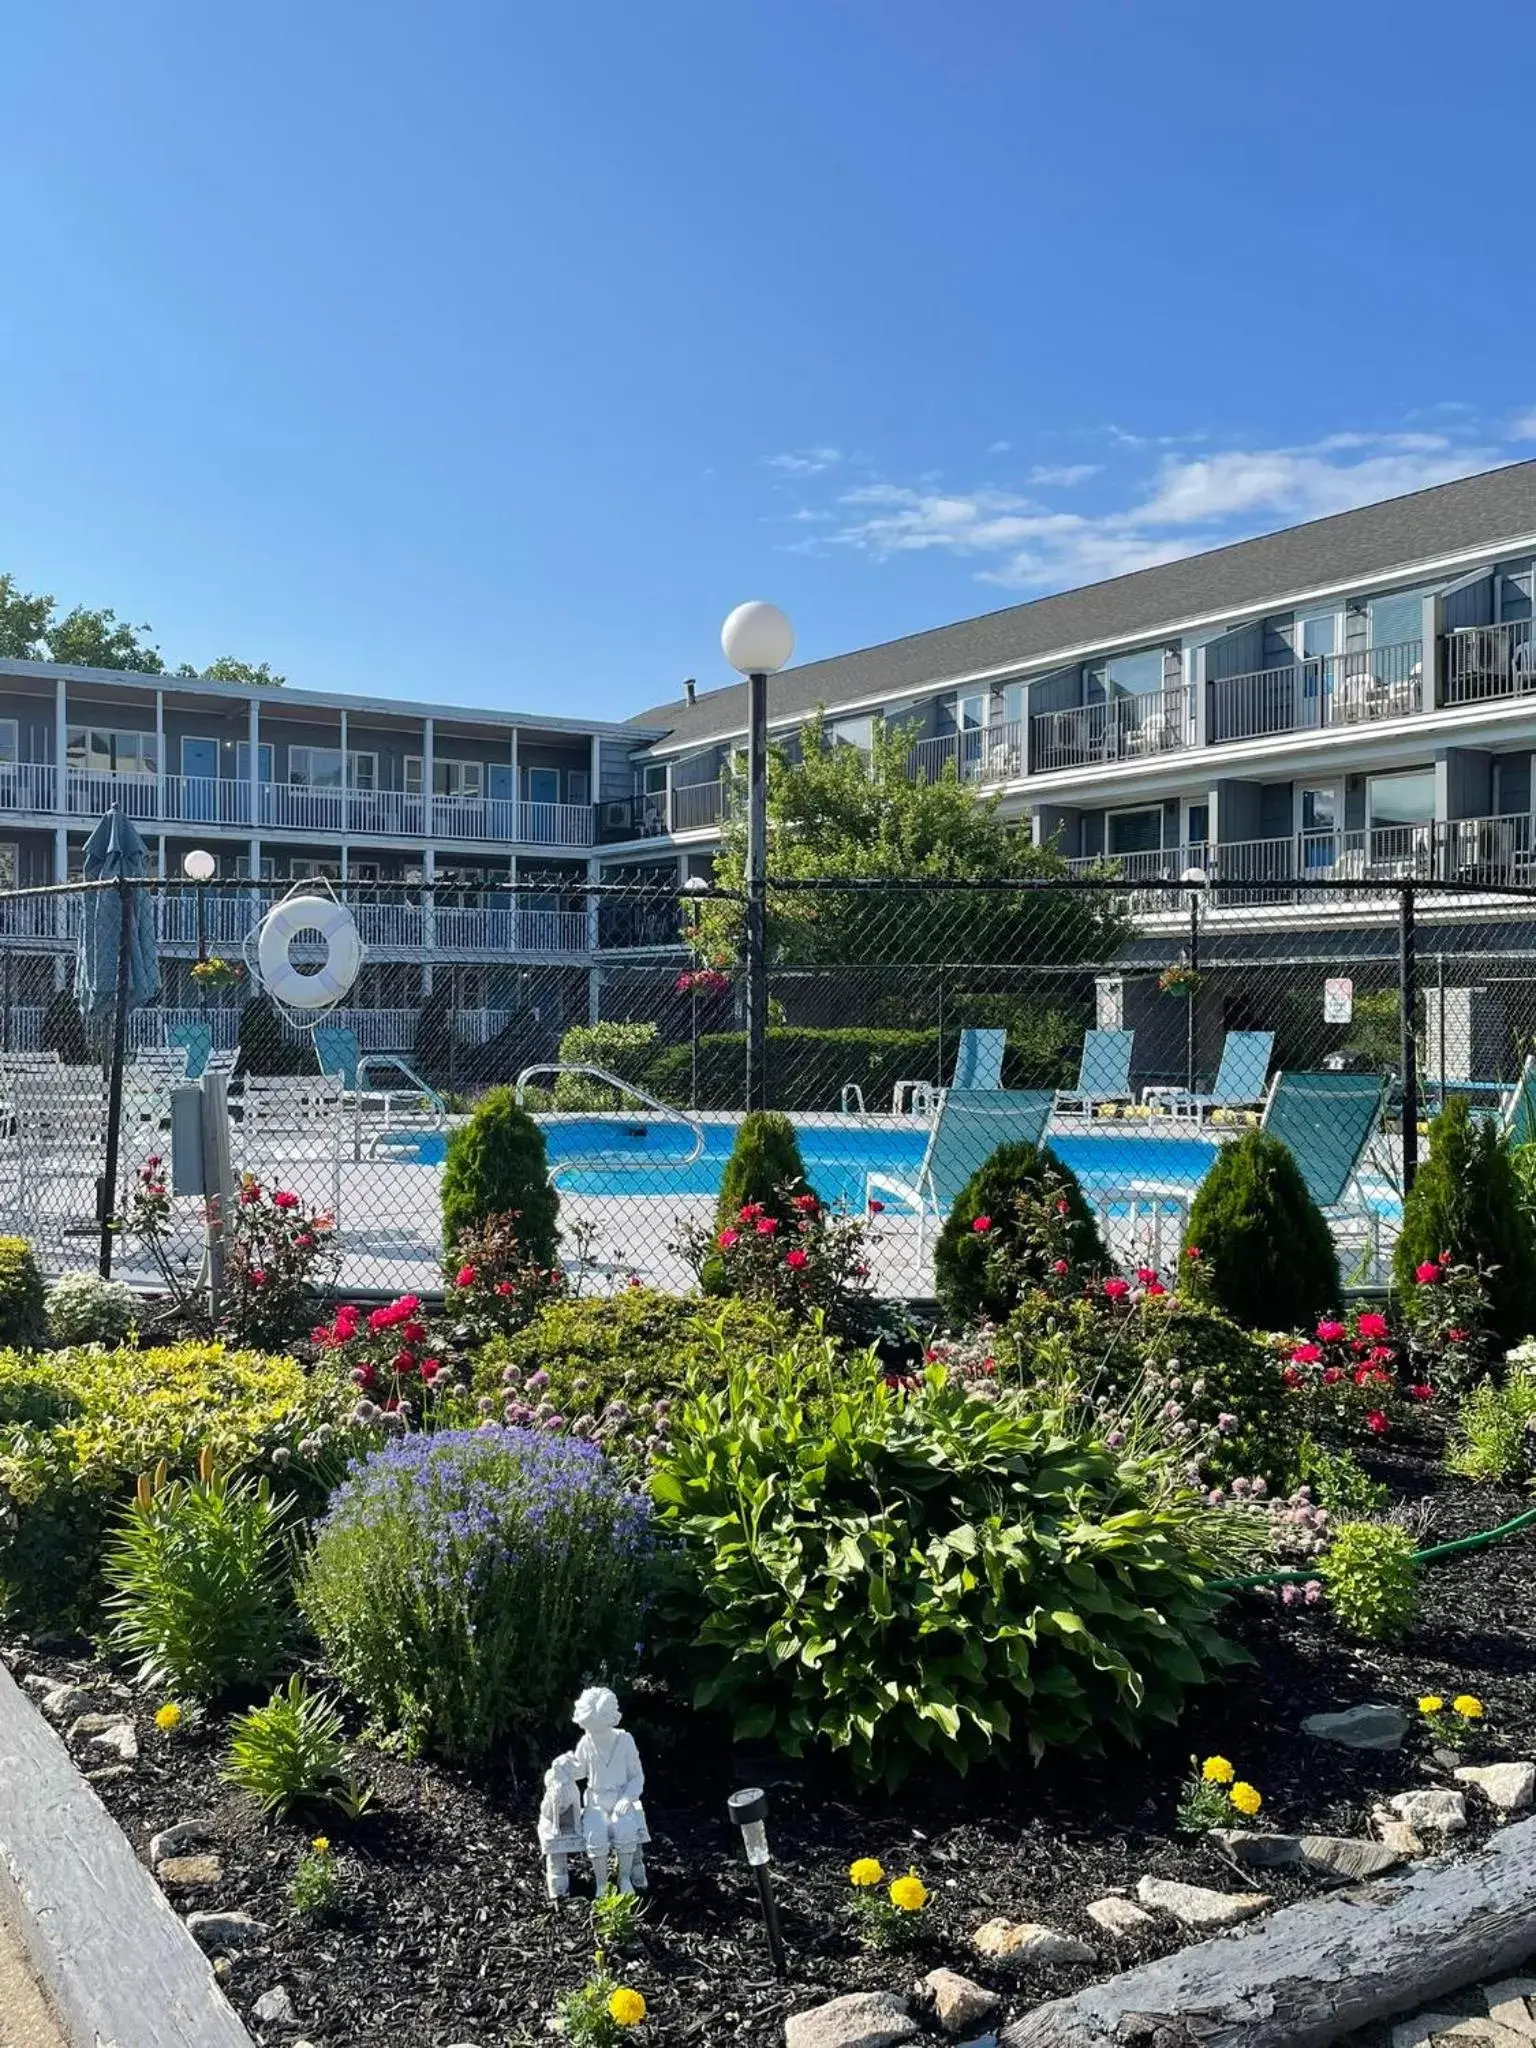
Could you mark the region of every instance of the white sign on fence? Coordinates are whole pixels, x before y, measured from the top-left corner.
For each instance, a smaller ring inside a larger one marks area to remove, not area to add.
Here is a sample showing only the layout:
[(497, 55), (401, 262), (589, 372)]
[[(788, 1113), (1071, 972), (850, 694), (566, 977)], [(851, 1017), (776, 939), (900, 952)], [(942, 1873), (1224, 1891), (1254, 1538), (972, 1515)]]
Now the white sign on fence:
[(1347, 1024), (1352, 1021), (1353, 1001), (1353, 984), (1350, 978), (1331, 978), (1325, 980), (1323, 1014), (1324, 1022), (1330, 1024)]

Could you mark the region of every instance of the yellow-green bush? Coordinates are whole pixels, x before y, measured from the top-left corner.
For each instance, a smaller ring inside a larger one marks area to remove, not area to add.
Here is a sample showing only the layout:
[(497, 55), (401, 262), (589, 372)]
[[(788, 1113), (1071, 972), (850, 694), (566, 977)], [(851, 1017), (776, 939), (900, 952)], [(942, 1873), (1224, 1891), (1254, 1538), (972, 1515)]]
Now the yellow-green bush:
[(271, 1462), (274, 1452), (288, 1456), (320, 1426), (338, 1421), (347, 1406), (343, 1388), (308, 1379), (296, 1360), (195, 1342), (150, 1350), (75, 1348), (30, 1356), (0, 1351), (0, 1606), (27, 1619), (78, 1613), (96, 1588), (104, 1539), (114, 1511), (131, 1494), (138, 1475), (165, 1460), (172, 1474), (192, 1471), (203, 1446), (210, 1448), (221, 1470), (232, 1473)]
[(46, 1339), (47, 1327), (44, 1284), (31, 1247), (24, 1238), (0, 1236), (0, 1344), (22, 1346), (38, 1345)]

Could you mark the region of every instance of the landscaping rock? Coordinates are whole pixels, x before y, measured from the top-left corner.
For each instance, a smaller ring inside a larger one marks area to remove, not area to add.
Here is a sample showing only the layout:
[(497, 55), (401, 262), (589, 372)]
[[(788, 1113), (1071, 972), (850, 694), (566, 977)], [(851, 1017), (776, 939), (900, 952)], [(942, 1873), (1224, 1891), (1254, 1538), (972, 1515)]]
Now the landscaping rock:
[(40, 1700), (51, 1692), (59, 1689), (59, 1681), (47, 1674), (39, 1673), (25, 1675), (20, 1681), (23, 1689), (36, 1700)]
[(916, 1983), (913, 1996), (932, 2008), (935, 2019), (946, 2032), (957, 2035), (969, 2028), (983, 2025), (997, 2015), (1001, 2005), (999, 1996), (955, 1971), (940, 1967), (930, 1972)]
[(256, 2020), (260, 2025), (294, 2028), (299, 2024), (289, 1993), (284, 1986), (279, 1985), (259, 1996), (254, 2005), (253, 2013)]
[(72, 1743), (84, 1742), (97, 1736), (120, 1723), (124, 1719), (121, 1715), (87, 1712), (76, 1719), (67, 1730), (67, 1740)]
[(1241, 1829), (1218, 1828), (1211, 1831), (1211, 1839), (1220, 1844), (1236, 1862), (1250, 1868), (1270, 1868), (1292, 1866), (1300, 1862), (1302, 1857), (1302, 1844), (1298, 1837)]
[(1381, 1842), (1402, 1857), (1410, 1859), (1418, 1858), (1426, 1853), (1427, 1845), (1415, 1829), (1406, 1821), (1393, 1816), (1386, 1808), (1373, 1809), (1372, 1821)]
[(243, 1911), (196, 1911), (185, 1916), (188, 1930), (206, 1951), (239, 1950), (261, 1941), (270, 1931), (269, 1926)]
[(97, 1786), (120, 1782), (133, 1777), (135, 1773), (133, 1764), (119, 1763), (86, 1771), (84, 1775), (87, 1782)]
[(1386, 1802), (1393, 1813), (1418, 1831), (1447, 1834), (1465, 1831), (1466, 1823), (1464, 1794), (1442, 1789), (1424, 1789), (1394, 1795)]
[(1475, 1786), (1497, 1810), (1510, 1813), (1522, 1811), (1530, 1806), (1536, 1796), (1536, 1762), (1520, 1761), (1481, 1766), (1458, 1766), (1453, 1773), (1458, 1782)]
[(139, 1753), (137, 1736), (132, 1723), (125, 1719), (116, 1719), (100, 1732), (88, 1738), (88, 1747), (105, 1749), (125, 1764), (131, 1765), (137, 1761)]
[(1317, 1873), (1350, 1883), (1362, 1882), (1380, 1876), (1397, 1867), (1402, 1860), (1402, 1854), (1386, 1844), (1362, 1839), (1308, 1836), (1300, 1842), (1301, 1856), (1307, 1867)]
[(204, 1846), (212, 1839), (211, 1823), (200, 1819), (190, 1819), (161, 1830), (152, 1837), (149, 1847), (149, 1857), (152, 1868), (166, 1859), (186, 1855)]
[(1354, 1750), (1395, 1750), (1401, 1747), (1411, 1725), (1410, 1717), (1398, 1707), (1382, 1703), (1368, 1703), (1345, 1710), (1308, 1716), (1302, 1723), (1302, 1731), (1315, 1739)]
[(1097, 1961), (1096, 1952), (1085, 1943), (1035, 1923), (1015, 1923), (1000, 1917), (987, 1922), (974, 1933), (973, 1942), (979, 1952), (990, 1957), (1027, 1961), (1039, 1965), (1085, 1963)]
[(41, 1711), (51, 1720), (60, 1723), (84, 1716), (93, 1709), (93, 1694), (85, 1688), (73, 1685), (53, 1686), (40, 1700)]
[(221, 1882), (224, 1873), (220, 1859), (213, 1853), (164, 1858), (156, 1867), (156, 1874), (163, 1885), (180, 1889), (188, 1889), (213, 1886)]
[(1154, 1929), (1156, 1924), (1152, 1917), (1128, 1898), (1109, 1896), (1088, 1904), (1085, 1910), (1088, 1917), (1113, 1938), (1119, 1940), (1135, 1939)]
[(1482, 1987), (1490, 2018), (1530, 2040), (1536, 2040), (1536, 2021), (1528, 2001), (1536, 1996), (1536, 1979), (1528, 1977), (1512, 1977)]
[(1458, 2026), (1466, 2023), (1466, 2015), (1431, 2012), (1417, 2015), (1392, 2027), (1391, 2048), (1426, 2048), (1435, 2035), (1446, 2033)]
[(1144, 1875), (1138, 1882), (1137, 1896), (1144, 1905), (1167, 1913), (1188, 1928), (1202, 1930), (1221, 1929), (1256, 1916), (1274, 1903), (1271, 1897), (1261, 1894), (1230, 1894)]
[(792, 2015), (785, 2020), (785, 2048), (895, 2048), (919, 2034), (903, 2000), (887, 1990), (847, 1994), (803, 2013)]

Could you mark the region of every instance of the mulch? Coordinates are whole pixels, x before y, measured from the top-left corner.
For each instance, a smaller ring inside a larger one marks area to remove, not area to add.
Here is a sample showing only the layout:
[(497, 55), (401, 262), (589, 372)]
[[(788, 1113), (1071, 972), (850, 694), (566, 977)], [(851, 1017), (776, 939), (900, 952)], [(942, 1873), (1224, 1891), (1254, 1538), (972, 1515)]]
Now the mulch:
[[(651, 2014), (636, 2043), (780, 2048), (785, 2014), (854, 1988), (907, 1988), (924, 1971), (943, 1963), (1001, 1991), (1012, 2014), (1191, 1939), (1171, 1924), (1139, 1943), (1111, 1945), (1082, 1915), (1087, 1903), (1150, 1873), (1227, 1890), (1260, 1886), (1208, 1841), (1174, 1832), (1174, 1806), (1192, 1754), (1224, 1753), (1264, 1793), (1263, 1823), (1284, 1831), (1366, 1834), (1371, 1805), (1394, 1791), (1451, 1781), (1417, 1728), (1399, 1754), (1345, 1752), (1301, 1736), (1304, 1715), (1376, 1699), (1411, 1705), (1422, 1692), (1477, 1693), (1488, 1709), (1483, 1760), (1536, 1755), (1536, 1541), (1525, 1535), (1431, 1568), (1413, 1635), (1392, 1649), (1349, 1643), (1323, 1612), (1248, 1598), (1230, 1619), (1256, 1663), (1195, 1697), (1184, 1723), (1136, 1753), (1099, 1760), (1054, 1759), (1038, 1769), (1010, 1756), (964, 1780), (932, 1775), (891, 1796), (856, 1795), (831, 1767), (733, 1753), (721, 1727), (653, 1684), (625, 1702), (647, 1771), (650, 1895), (635, 1941), (609, 1967), (645, 1995)], [(99, 1790), (141, 1857), (156, 1829), (196, 1815), (210, 1818), (224, 1877), (213, 1893), (177, 1897), (177, 1908), (240, 1907), (270, 1925), (270, 1937), (233, 1964), (226, 1990), (262, 2042), (294, 2039), (254, 2023), (255, 2000), (282, 1983), (314, 2047), (513, 2048), (546, 2040), (556, 1995), (581, 1983), (591, 1963), (592, 1937), (585, 1902), (548, 1903), (534, 1831), (541, 1770), (509, 1758), (473, 1776), (363, 1748), (357, 1761), (378, 1792), (376, 1809), (353, 1825), (330, 1813), (268, 1824), (220, 1776), (225, 1734), (219, 1719), (169, 1737), (153, 1727), (153, 1701), (121, 1692), (138, 1726), (142, 1757), (133, 1775)], [(1373, 1460), (1437, 1541), (1491, 1526), (1530, 1505), (1530, 1496), (1447, 1481), (1428, 1457), (1406, 1452)], [(847, 1863), (876, 1855), (891, 1876), (915, 1867), (932, 1893), (909, 1951), (868, 1953), (849, 1928)], [(755, 1890), (725, 1809), (734, 1787), (767, 1784), (775, 1886), (792, 1968), (784, 1985), (770, 1972)], [(1038, 1921), (1094, 1943), (1101, 1963), (1046, 1970), (985, 1962), (969, 1946), (974, 1928), (995, 1915)], [(285, 1903), (287, 1880), (307, 1836), (324, 1831), (349, 1877), (341, 1910), (320, 1924), (295, 1921)], [(37, 1670), (102, 1688), (122, 1681), (75, 1643), (0, 1643), (18, 1675)], [(1316, 1890), (1316, 1880), (1280, 1870), (1262, 1874), (1262, 1888), (1282, 1903)], [(1492, 1832), (1490, 1810), (1469, 1794), (1469, 1831), (1448, 1846), (1466, 1855)]]

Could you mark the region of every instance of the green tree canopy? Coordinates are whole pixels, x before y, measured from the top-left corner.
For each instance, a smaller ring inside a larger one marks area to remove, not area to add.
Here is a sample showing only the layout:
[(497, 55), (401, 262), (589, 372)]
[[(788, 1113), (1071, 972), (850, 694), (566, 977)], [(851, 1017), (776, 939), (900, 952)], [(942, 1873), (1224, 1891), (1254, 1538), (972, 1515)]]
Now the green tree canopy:
[[(776, 965), (963, 963), (1009, 965), (1045, 960), (1066, 963), (1110, 956), (1127, 930), (1105, 894), (1059, 890), (988, 890), (967, 884), (1063, 881), (1070, 871), (1054, 848), (1038, 847), (999, 816), (997, 797), (982, 797), (949, 766), (934, 780), (912, 779), (912, 730), (899, 724), (876, 730), (871, 752), (827, 743), (820, 713), (801, 732), (798, 759), (782, 748), (771, 749), (768, 782), (770, 956)], [(738, 901), (709, 899), (699, 905), (698, 951), (723, 967), (739, 957), (743, 911)], [(735, 776), (714, 877), (723, 890), (737, 893), (745, 884), (746, 838), (743, 776)], [(955, 885), (953, 890), (853, 891), (782, 889), (775, 883), (840, 880)]]
[[(164, 658), (148, 636), (153, 629), (146, 623), (135, 626), (119, 618), (111, 608), (91, 609), (80, 605), (60, 616), (53, 595), (23, 591), (10, 574), (0, 572), (0, 657), (160, 674), (165, 672)], [(186, 662), (176, 671), (179, 675), (255, 685), (280, 686), (286, 679), (263, 664), (252, 665), (225, 655), (201, 671)]]

